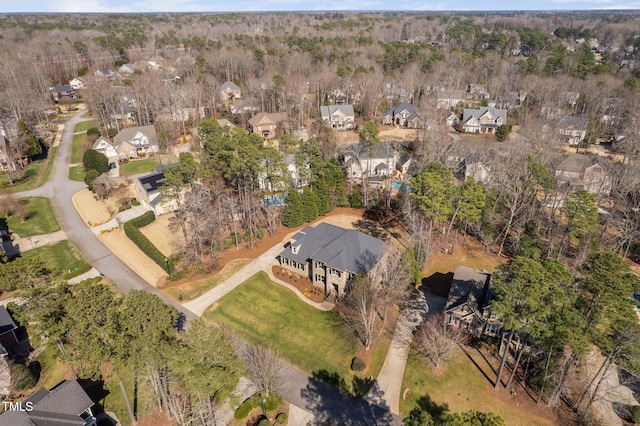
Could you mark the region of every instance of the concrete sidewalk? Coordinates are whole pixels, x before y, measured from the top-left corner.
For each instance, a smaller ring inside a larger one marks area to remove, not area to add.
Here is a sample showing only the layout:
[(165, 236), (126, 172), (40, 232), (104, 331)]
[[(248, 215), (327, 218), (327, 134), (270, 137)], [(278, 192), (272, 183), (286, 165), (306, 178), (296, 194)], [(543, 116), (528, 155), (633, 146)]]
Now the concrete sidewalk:
[(39, 235), (28, 237), (23, 237), (17, 238), (10, 242), (5, 242), (4, 245), (7, 256), (14, 256), (27, 251), (40, 247), (45, 246), (68, 239), (64, 231), (61, 230), (53, 233)]

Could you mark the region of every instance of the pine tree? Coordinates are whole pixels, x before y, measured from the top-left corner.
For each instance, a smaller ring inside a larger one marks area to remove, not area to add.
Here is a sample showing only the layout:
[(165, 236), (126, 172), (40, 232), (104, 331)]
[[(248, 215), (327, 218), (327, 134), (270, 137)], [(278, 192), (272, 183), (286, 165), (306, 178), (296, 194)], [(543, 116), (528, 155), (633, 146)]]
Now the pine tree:
[(326, 214), (331, 211), (332, 207), (331, 203), (331, 199), (328, 187), (324, 181), (317, 181), (315, 188), (315, 192), (317, 204), (317, 210), (319, 215), (322, 216)]
[(362, 208), (362, 197), (359, 186), (355, 186), (352, 193), (349, 201), (352, 208)]
[(310, 222), (314, 220), (318, 217), (318, 201), (317, 197), (316, 192), (312, 191), (309, 187), (305, 187), (301, 198), (302, 206), (302, 214), (304, 222)]
[(302, 201), (300, 195), (297, 191), (293, 190), (286, 196), (286, 204), (282, 218), (282, 222), (285, 226), (290, 227), (295, 227), (300, 225), (304, 222), (302, 210)]

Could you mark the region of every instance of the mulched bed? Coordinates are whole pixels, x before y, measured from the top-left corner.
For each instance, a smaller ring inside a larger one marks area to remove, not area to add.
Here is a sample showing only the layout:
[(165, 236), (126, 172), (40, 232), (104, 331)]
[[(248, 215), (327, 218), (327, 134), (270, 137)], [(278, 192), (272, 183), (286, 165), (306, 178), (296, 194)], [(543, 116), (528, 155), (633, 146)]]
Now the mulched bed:
[(313, 285), (310, 279), (306, 276), (294, 273), (286, 268), (279, 266), (273, 266), (272, 271), (275, 277), (297, 288), (300, 293), (301, 293), (310, 300), (317, 303), (323, 302), (324, 298), (324, 293), (322, 288)]

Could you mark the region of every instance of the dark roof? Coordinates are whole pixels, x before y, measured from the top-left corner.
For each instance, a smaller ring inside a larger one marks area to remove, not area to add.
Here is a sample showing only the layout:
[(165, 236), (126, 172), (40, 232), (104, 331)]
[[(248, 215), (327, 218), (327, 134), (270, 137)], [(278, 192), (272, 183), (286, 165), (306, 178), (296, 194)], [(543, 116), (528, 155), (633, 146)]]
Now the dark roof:
[(76, 379), (66, 381), (50, 391), (42, 388), (24, 400), (23, 404), (29, 402), (33, 403), (33, 411), (5, 411), (0, 417), (0, 425), (25, 426), (57, 426), (84, 425), (85, 421), (79, 416), (95, 404), (82, 388)]
[(5, 334), (17, 328), (17, 326), (13, 320), (11, 316), (7, 310), (5, 306), (0, 306), (0, 335)]
[(58, 93), (70, 92), (74, 90), (71, 86), (67, 85), (62, 85), (64, 86), (54, 86), (52, 89), (53, 92)]
[(487, 272), (478, 270), (464, 266), (459, 266), (456, 270), (454, 274), (450, 291), (447, 300), (445, 311), (455, 308), (465, 303), (469, 303), (471, 308), (478, 311), (486, 304), (487, 294), (491, 275)]
[(148, 194), (158, 191), (159, 187), (161, 186), (164, 179), (164, 171), (159, 173), (155, 173), (138, 179), (142, 187), (146, 192)]
[(589, 167), (593, 165), (598, 164), (606, 170), (611, 169), (611, 160), (605, 157), (594, 155), (586, 155), (578, 153), (571, 153), (563, 158), (556, 168), (557, 171), (562, 171), (580, 173), (584, 172)]
[(566, 129), (587, 130), (588, 124), (588, 118), (579, 116), (562, 116), (557, 120), (556, 124), (556, 128), (566, 130)]
[[(304, 228), (292, 237), (293, 242), (281, 252), (280, 256), (295, 260), (304, 263), (310, 260), (316, 260), (324, 263), (329, 267), (342, 271), (346, 271), (357, 274), (367, 273), (384, 252), (386, 248), (385, 242), (358, 231), (346, 229), (320, 222), (315, 228), (308, 226)], [(296, 247), (298, 251), (294, 253)]]
[(383, 117), (389, 115), (393, 117), (398, 114), (400, 114), (403, 110), (407, 110), (410, 114), (408, 120), (412, 120), (420, 116), (415, 107), (411, 104), (407, 102), (401, 102), (389, 108), (383, 113)]

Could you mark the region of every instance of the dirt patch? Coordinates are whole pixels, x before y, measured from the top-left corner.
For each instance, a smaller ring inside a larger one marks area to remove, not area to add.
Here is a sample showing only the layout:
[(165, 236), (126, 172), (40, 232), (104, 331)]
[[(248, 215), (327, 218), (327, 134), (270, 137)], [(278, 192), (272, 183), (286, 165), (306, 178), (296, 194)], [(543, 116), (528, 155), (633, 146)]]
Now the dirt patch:
[(275, 277), (282, 281), (283, 281), (296, 288), (300, 293), (313, 302), (318, 303), (322, 303), (324, 299), (323, 289), (313, 285), (308, 277), (304, 275), (302, 276), (287, 269), (279, 266), (273, 265), (272, 270)]
[(414, 129), (409, 129), (393, 127), (386, 127), (380, 129), (380, 136), (383, 141), (399, 141), (397, 140), (406, 141), (413, 141), (419, 138), (418, 130)]
[(84, 222), (93, 226), (109, 221), (112, 217), (111, 215), (103, 203), (95, 199), (95, 194), (94, 194), (86, 188), (74, 194), (72, 201), (76, 210), (82, 218)]
[(141, 251), (125, 234), (123, 230), (118, 229), (97, 236), (103, 244), (132, 270), (149, 284), (155, 287), (159, 287), (163, 285), (167, 276), (166, 272), (158, 265)]
[(129, 201), (135, 198), (134, 190), (135, 182), (133, 181), (127, 181), (117, 184), (112, 190), (110, 196), (106, 200), (100, 201), (110, 214), (113, 215), (117, 214), (119, 208)]
[(166, 256), (169, 257), (178, 251), (177, 244), (177, 239), (180, 235), (174, 232), (170, 231), (170, 219), (171, 215), (167, 214), (157, 217), (155, 221), (148, 225), (139, 229), (154, 245), (159, 250)]

